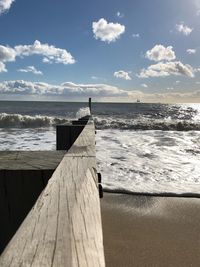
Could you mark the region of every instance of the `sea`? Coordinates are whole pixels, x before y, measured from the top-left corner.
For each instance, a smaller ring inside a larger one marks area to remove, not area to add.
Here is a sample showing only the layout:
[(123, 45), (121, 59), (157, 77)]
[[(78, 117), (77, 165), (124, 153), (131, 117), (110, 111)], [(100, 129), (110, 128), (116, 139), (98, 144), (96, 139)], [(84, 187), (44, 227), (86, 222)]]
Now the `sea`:
[[(102, 175), (103, 186), (105, 190), (125, 192), (172, 193), (178, 194), (189, 193), (200, 194), (200, 104), (167, 104), (133, 103), (92, 103), (92, 114), (97, 131), (96, 138), (96, 152), (97, 156), (98, 170)], [(56, 125), (89, 114), (88, 103), (58, 102), (0, 101), (0, 150), (56, 150)]]

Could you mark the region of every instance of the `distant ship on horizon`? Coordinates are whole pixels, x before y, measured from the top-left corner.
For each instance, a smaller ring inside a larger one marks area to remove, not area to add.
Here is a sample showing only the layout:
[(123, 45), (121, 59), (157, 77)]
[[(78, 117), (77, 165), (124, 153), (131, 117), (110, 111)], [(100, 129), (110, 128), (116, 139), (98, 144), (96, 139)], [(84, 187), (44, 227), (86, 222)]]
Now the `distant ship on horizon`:
[(141, 103), (140, 99), (138, 99), (137, 98), (136, 103)]

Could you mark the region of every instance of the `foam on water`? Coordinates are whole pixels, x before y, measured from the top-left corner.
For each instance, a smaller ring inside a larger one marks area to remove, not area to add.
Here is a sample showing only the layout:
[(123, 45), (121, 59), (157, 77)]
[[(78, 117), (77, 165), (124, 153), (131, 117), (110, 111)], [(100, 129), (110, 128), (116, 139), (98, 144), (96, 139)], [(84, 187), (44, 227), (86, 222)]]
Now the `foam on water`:
[(54, 126), (58, 124), (64, 123), (68, 120), (66, 118), (47, 116), (36, 115), (34, 116), (17, 114), (13, 114), (1, 113), (0, 116), (0, 128), (33, 128)]
[(76, 118), (78, 119), (84, 117), (88, 115), (92, 115), (90, 113), (90, 111), (88, 107), (82, 107), (84, 108), (80, 108), (76, 114)]
[[(126, 106), (121, 104), (100, 104), (96, 106), (96, 112), (94, 116), (97, 132), (96, 139), (97, 157), (99, 170), (102, 174), (104, 188), (115, 191), (120, 190), (124, 191), (158, 193), (162, 192), (181, 193), (199, 193), (200, 183), (200, 110), (200, 106), (179, 106), (142, 104), (138, 106), (130, 105)], [(56, 145), (56, 140), (55, 125), (67, 122), (72, 119), (81, 117), (89, 114), (89, 109), (82, 106), (77, 109), (70, 103), (68, 107), (60, 103), (46, 103), (20, 104), (18, 102), (6, 104), (3, 108), (0, 105), (0, 150), (54, 150)]]
[[(190, 120), (184, 120), (167, 118), (159, 119), (154, 119), (146, 117), (132, 118), (118, 118), (111, 116), (101, 117), (103, 116), (94, 116), (94, 121), (97, 129), (110, 129), (133, 130), (155, 130), (172, 131), (170, 130), (179, 131), (192, 131), (190, 130), (200, 131), (200, 121), (196, 119), (192, 121)], [(0, 113), (0, 128), (35, 128), (55, 126), (58, 124), (66, 123), (73, 118), (65, 117), (57, 117), (51, 116), (33, 115), (35, 116), (28, 115), (14, 114)], [(76, 114), (75, 118), (80, 118), (87, 115), (90, 115), (90, 112), (88, 108), (81, 108)]]
[(191, 132), (180, 132), (170, 131), (166, 132), (160, 131), (132, 131), (110, 130), (98, 131), (97, 138), (97, 151), (98, 165), (102, 173), (103, 179), (104, 187), (109, 189), (136, 192), (151, 192), (194, 193), (199, 193), (200, 183), (200, 179), (199, 175), (200, 171), (200, 133), (195, 131)]
[(115, 118), (111, 116), (108, 116), (105, 118), (95, 116), (94, 119), (97, 129), (112, 129), (133, 130), (154, 130), (173, 131), (171, 130), (178, 131), (192, 131), (190, 130), (200, 131), (200, 122), (199, 120), (195, 120), (191, 121), (192, 120), (171, 119), (170, 117), (161, 119), (150, 118), (146, 117), (130, 118)]
[(21, 129), (17, 128), (3, 129), (0, 130), (0, 151), (9, 150), (55, 150), (56, 148), (56, 135), (55, 128), (51, 127), (53, 128), (33, 128)]

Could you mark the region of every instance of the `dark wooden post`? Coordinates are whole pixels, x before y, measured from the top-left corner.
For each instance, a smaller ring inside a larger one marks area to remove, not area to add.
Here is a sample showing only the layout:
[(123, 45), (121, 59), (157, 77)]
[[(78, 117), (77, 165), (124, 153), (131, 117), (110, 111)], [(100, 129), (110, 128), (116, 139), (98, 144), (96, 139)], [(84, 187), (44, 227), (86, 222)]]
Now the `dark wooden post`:
[(59, 150), (69, 150), (82, 131), (84, 127), (83, 123), (79, 124), (81, 125), (57, 125), (56, 130), (56, 149)]
[(91, 98), (89, 98), (89, 104), (90, 114), (91, 116)]

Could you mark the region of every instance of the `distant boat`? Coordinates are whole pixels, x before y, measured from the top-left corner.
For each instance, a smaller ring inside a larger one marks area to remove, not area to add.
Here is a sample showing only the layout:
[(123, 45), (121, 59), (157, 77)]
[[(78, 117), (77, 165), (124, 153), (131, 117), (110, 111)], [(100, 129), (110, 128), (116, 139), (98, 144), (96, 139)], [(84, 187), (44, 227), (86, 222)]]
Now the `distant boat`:
[(137, 98), (136, 103), (140, 103), (142, 102), (138, 99)]

